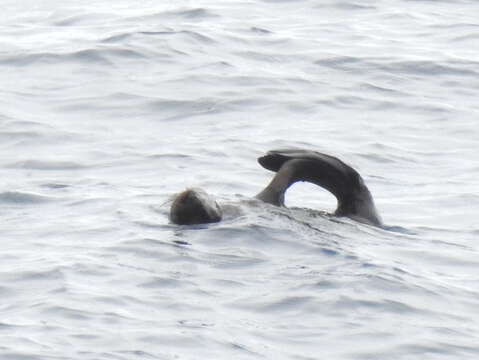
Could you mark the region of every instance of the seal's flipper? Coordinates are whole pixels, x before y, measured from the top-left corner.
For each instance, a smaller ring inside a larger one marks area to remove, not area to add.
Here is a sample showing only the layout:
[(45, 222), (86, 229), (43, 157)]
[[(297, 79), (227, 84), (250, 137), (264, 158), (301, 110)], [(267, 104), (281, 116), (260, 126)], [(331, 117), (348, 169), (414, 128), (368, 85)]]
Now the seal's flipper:
[(294, 149), (271, 150), (264, 156), (258, 158), (258, 162), (266, 169), (277, 172), (270, 184), (256, 196), (260, 200), (277, 205), (284, 205), (284, 194), (288, 187), (299, 180), (313, 183), (322, 187), (329, 191), (337, 198), (338, 205), (334, 215), (341, 216), (347, 216), (356, 220), (379, 226), (381, 221), (378, 215), (370, 192), (358, 172), (340, 160), (332, 156), (308, 150)]

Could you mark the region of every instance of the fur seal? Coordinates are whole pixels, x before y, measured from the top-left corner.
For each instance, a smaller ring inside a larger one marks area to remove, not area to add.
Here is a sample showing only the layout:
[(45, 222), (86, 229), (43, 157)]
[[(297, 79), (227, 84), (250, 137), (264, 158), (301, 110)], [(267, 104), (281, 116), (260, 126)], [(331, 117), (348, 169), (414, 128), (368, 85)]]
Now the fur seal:
[[(336, 197), (338, 204), (334, 215), (349, 217), (360, 222), (376, 226), (382, 225), (371, 194), (358, 172), (351, 167), (335, 157), (310, 150), (294, 149), (285, 149), (283, 150), (271, 150), (265, 155), (258, 158), (260, 165), (269, 170), (276, 172), (272, 180), (261, 192), (256, 195), (256, 199), (278, 206), (284, 206), (284, 195), (288, 188), (296, 182), (301, 181), (311, 182), (324, 188), (330, 192)], [(222, 215), (221, 209), (217, 202), (202, 189), (189, 189), (176, 196), (171, 206), (170, 213), (170, 220), (177, 224), (192, 224), (211, 223), (221, 221)]]

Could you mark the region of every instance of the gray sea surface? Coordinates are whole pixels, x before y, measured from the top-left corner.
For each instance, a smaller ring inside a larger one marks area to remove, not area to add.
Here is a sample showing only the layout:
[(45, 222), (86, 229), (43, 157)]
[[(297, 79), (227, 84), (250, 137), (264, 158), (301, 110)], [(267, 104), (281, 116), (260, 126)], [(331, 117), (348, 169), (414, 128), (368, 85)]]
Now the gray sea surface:
[[(0, 21), (0, 354), (1, 360), (339, 359), (479, 359), (479, 1), (374, 0), (281, 0), (113, 1), (3, 0)], [(324, 214), (335, 210), (335, 197), (311, 184), (295, 184), (287, 194), (287, 208), (279, 208), (251, 200), (273, 176), (255, 160), (271, 148), (302, 147), (336, 156), (360, 171), (388, 228), (381, 229)], [(169, 203), (173, 195), (191, 186), (204, 188), (225, 207), (225, 219), (216, 225), (179, 226), (168, 223)]]

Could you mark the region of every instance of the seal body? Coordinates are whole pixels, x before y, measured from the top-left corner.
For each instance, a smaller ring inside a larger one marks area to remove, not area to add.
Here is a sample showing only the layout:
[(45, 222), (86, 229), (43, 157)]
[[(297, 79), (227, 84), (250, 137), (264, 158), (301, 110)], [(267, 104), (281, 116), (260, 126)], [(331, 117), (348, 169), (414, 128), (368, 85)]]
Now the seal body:
[(222, 218), (222, 212), (220, 207), (216, 201), (202, 189), (196, 188), (188, 189), (177, 195), (170, 208), (170, 221), (176, 224), (183, 225), (210, 223), (219, 222)]
[[(264, 202), (278, 206), (284, 206), (285, 193), (290, 186), (296, 182), (301, 181), (311, 182), (331, 192), (337, 198), (337, 208), (334, 214), (338, 216), (345, 216), (360, 222), (378, 226), (382, 225), (371, 194), (359, 173), (350, 166), (335, 157), (310, 150), (296, 149), (270, 150), (266, 155), (259, 157), (258, 161), (263, 167), (276, 173), (271, 181), (256, 197)], [(219, 222), (222, 218), (222, 210), (215, 200), (202, 189), (194, 188), (188, 189), (177, 195), (171, 206), (170, 213), (170, 220), (174, 223), (182, 225), (198, 224)]]

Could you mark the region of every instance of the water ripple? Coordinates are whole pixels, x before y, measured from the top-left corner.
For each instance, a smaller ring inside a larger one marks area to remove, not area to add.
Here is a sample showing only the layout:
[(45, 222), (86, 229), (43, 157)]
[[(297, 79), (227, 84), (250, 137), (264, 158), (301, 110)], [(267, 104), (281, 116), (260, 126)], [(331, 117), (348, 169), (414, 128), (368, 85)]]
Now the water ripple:
[[(477, 149), (478, 81), (477, 37), (479, 5), (471, 1), (398, 0), (394, 2), (344, 0), (312, 1), (273, 0), (178, 2), (103, 0), (96, 2), (37, 1), (29, 8), (23, 1), (3, 1), (0, 61), (0, 170), (1, 174), (0, 209), (2, 244), (0, 260), (1, 359), (191, 359), (237, 358), (332, 359), (478, 358), (477, 312), (479, 177)], [(336, 199), (315, 185), (295, 184), (287, 193), (288, 208), (271, 206), (252, 199), (274, 175), (260, 167), (255, 159), (269, 149), (295, 146), (329, 153), (354, 166), (362, 174), (388, 227), (379, 229), (313, 209), (334, 209)], [(195, 226), (177, 226), (168, 222), (169, 197), (191, 185), (201, 187), (217, 197), (225, 213), (221, 223)]]
[(0, 193), (0, 203), (21, 204), (36, 204), (50, 202), (55, 200), (55, 198), (50, 197), (42, 195), (24, 192), (12, 191), (9, 191)]
[(86, 166), (82, 164), (74, 162), (68, 161), (60, 161), (52, 160), (48, 161), (44, 160), (25, 160), (9, 164), (6, 166), (7, 168), (20, 169), (44, 170), (48, 171), (63, 170), (79, 170), (85, 168)]

